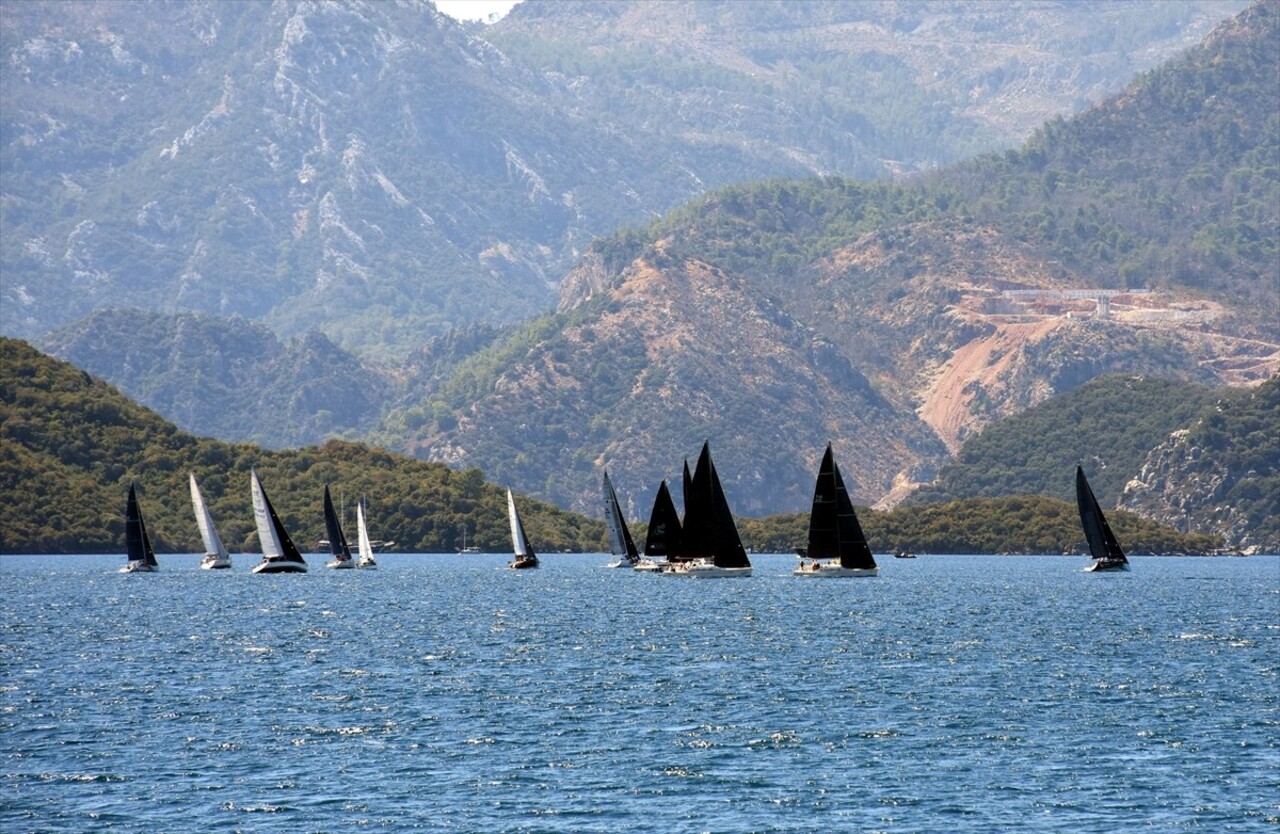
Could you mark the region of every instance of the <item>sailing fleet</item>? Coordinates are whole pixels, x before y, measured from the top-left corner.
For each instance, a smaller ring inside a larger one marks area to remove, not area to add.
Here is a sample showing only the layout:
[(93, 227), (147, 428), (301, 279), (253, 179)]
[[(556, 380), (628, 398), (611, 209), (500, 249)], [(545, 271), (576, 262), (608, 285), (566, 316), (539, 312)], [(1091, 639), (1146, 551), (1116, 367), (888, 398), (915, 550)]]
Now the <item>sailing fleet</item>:
[[(692, 473), (685, 459), (682, 480), (685, 515), (678, 515), (666, 481), (661, 481), (652, 507), (643, 550), (638, 548), (628, 528), (607, 470), (603, 475), (601, 492), (612, 562), (607, 567), (693, 578), (751, 577), (752, 565), (740, 538), (708, 445), (705, 441)], [(806, 547), (795, 549), (800, 562), (791, 575), (803, 578), (875, 577), (880, 571), (865, 536), (829, 442), (816, 475)], [(256, 470), (251, 470), (251, 493), (262, 560), (252, 567), (252, 573), (306, 573), (309, 567), (272, 506)], [(1088, 482), (1082, 467), (1077, 465), (1075, 476), (1078, 513), (1093, 562), (1083, 570), (1090, 572), (1128, 571), (1130, 565)], [(326, 544), (333, 558), (325, 566), (332, 569), (377, 569), (373, 543), (368, 534), (366, 502), (357, 503), (357, 548), (353, 555), (326, 483), (323, 498)], [(126, 504), (126, 573), (155, 572), (159, 567), (141, 510), (135, 485), (130, 483)], [(193, 509), (205, 551), (199, 567), (203, 569), (229, 569), (232, 563), (193, 473), (188, 477)], [(512, 545), (511, 569), (537, 569), (541, 564), (525, 531), (512, 491), (506, 490)]]

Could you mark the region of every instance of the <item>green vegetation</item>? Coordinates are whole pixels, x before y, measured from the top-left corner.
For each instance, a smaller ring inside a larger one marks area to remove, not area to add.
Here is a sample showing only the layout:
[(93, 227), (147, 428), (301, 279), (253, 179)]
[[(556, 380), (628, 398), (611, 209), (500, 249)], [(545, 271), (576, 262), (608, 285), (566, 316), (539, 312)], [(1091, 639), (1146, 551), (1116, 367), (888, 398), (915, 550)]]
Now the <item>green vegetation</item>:
[[(137, 482), (145, 516), (158, 550), (196, 552), (200, 546), (187, 487), (187, 472), (195, 473), (229, 549), (250, 551), (256, 547), (249, 487), (249, 470), (256, 467), (287, 529), (305, 553), (323, 533), (322, 492), (326, 483), (350, 505), (362, 494), (369, 500), (371, 535), (396, 541), (398, 550), (447, 551), (460, 547), (465, 529), (467, 542), (500, 553), (510, 548), (504, 489), (486, 483), (480, 470), (461, 472), (340, 440), (287, 452), (193, 437), (72, 366), (48, 358), (21, 342), (3, 339), (0, 348), (0, 552), (109, 552), (123, 549), (123, 501), (129, 482)], [(603, 545), (603, 522), (564, 512), (538, 500), (521, 499), (521, 515), (536, 550), (599, 550)]]
[[(919, 506), (901, 507), (885, 513), (859, 507), (858, 514), (870, 546), (876, 553), (908, 552), (946, 554), (987, 553), (1042, 554), (1088, 553), (1075, 503), (1039, 496), (1011, 496), (994, 499), (971, 499)], [(1110, 511), (1107, 518), (1128, 554), (1191, 555), (1208, 554), (1222, 548), (1222, 537), (1184, 533), (1125, 511)], [(761, 552), (790, 552), (807, 541), (807, 514), (785, 514), (757, 520), (742, 520), (739, 525), (745, 543)]]
[(938, 503), (957, 499), (1036, 494), (1074, 501), (1074, 467), (1078, 463), (1084, 466), (1094, 492), (1105, 506), (1115, 506), (1126, 483), (1138, 472), (1150, 451), (1166, 440), (1172, 432), (1187, 427), (1209, 402), (1234, 393), (1175, 381), (1114, 375), (1094, 379), (1075, 389), (987, 427), (983, 432), (967, 441), (957, 455), (940, 470), (934, 483), (910, 497), (909, 504)]

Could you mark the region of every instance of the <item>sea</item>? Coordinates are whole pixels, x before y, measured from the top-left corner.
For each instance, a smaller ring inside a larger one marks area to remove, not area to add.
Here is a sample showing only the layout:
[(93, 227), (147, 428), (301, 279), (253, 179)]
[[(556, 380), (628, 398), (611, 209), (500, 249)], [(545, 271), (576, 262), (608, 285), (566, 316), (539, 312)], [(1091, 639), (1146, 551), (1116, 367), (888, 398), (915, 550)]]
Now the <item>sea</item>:
[(124, 556), (0, 555), (0, 830), (7, 832), (815, 832), (1280, 832), (1280, 558), (1136, 558), (1124, 574), (1083, 574), (1084, 557), (958, 556), (883, 557), (876, 578), (792, 578), (795, 557), (754, 554), (751, 578), (691, 579), (608, 569), (606, 555), (545, 555), (539, 571), (510, 571), (506, 555), (381, 554), (378, 571), (327, 571), (318, 555), (305, 575), (250, 575), (255, 556), (237, 555), (232, 571), (200, 571), (197, 555), (162, 555), (156, 575), (119, 574)]

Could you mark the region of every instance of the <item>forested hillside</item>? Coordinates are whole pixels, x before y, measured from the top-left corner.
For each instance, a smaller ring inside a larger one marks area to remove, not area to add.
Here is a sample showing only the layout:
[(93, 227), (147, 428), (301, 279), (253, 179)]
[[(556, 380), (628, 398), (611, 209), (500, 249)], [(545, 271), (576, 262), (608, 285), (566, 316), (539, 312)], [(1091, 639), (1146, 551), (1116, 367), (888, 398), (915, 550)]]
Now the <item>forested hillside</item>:
[[(487, 483), (479, 469), (462, 472), (342, 441), (290, 451), (270, 451), (248, 444), (233, 444), (189, 435), (76, 367), (48, 358), (18, 340), (0, 339), (0, 552), (124, 552), (124, 497), (130, 483), (136, 483), (149, 529), (159, 551), (197, 552), (201, 547), (190, 501), (188, 471), (196, 474), (227, 546), (235, 551), (257, 548), (249, 486), (249, 470), (257, 469), (282, 520), (301, 550), (308, 553), (323, 534), (322, 493), (326, 483), (336, 495), (368, 498), (372, 535), (397, 541), (398, 549), (410, 551), (453, 551), (466, 542), (496, 552), (508, 551), (510, 542), (504, 489)], [(535, 548), (547, 550), (599, 550), (603, 540), (603, 524), (530, 499), (521, 501), (521, 515)]]

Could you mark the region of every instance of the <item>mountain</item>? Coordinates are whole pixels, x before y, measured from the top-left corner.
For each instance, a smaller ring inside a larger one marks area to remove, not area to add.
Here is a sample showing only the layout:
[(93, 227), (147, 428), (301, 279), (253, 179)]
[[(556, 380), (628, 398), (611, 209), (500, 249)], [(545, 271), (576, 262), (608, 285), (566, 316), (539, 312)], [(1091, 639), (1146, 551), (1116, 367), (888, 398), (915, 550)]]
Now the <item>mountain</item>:
[(1013, 416), (994, 422), (966, 442), (959, 452), (939, 470), (936, 480), (910, 496), (906, 504), (938, 503), (967, 498), (991, 498), (1009, 495), (1042, 495), (1075, 501), (1074, 466), (1084, 465), (1092, 488), (1104, 507), (1115, 506), (1130, 479), (1141, 469), (1149, 453), (1176, 432), (1185, 429), (1209, 406), (1223, 397), (1247, 396), (1247, 392), (1234, 389), (1212, 388), (1172, 380), (1116, 374), (1099, 377)]
[(1252, 390), (1222, 395), (1195, 420), (1150, 450), (1141, 467), (1126, 485), (1119, 506), (1182, 530), (1219, 533), (1240, 549), (1273, 553), (1280, 550), (1280, 376)]
[(373, 429), (398, 390), (397, 381), (336, 346), (320, 332), (314, 330), (283, 343), (267, 327), (238, 317), (224, 318), (194, 314), (164, 314), (141, 311), (104, 309), (49, 334), (39, 341), (39, 347), (105, 380), (121, 380), (120, 388), (133, 399), (166, 416), (190, 433), (278, 448), (316, 444), (335, 434), (357, 436)]
[[(253, 445), (228, 443), (190, 435), (74, 366), (52, 359), (18, 340), (0, 339), (0, 552), (124, 552), (124, 496), (130, 483), (136, 482), (152, 538), (159, 551), (197, 552), (201, 547), (190, 501), (186, 473), (195, 472), (229, 549), (252, 552), (257, 546), (249, 486), (250, 468), (258, 470), (285, 525), (305, 553), (323, 533), (322, 492), (326, 483), (338, 494), (368, 497), (372, 532), (411, 552), (452, 550), (467, 542), (498, 553), (510, 549), (505, 490), (487, 483), (479, 470), (459, 471), (356, 444), (334, 440), (317, 447), (272, 452)], [(535, 546), (548, 550), (597, 550), (603, 545), (603, 523), (559, 510), (530, 498), (521, 502), (522, 518)]]
[[(563, 283), (559, 310), (461, 362), (452, 378), (389, 418), (382, 442), (458, 466), (479, 466), (567, 507), (593, 507), (594, 493), (581, 473), (605, 465), (642, 515), (660, 479), (678, 477), (681, 460), (710, 438), (731, 504), (746, 515), (799, 510), (819, 449), (833, 440), (857, 501), (889, 507), (935, 476), (939, 465), (985, 426), (1108, 373), (1161, 377), (1205, 386), (1256, 385), (1280, 371), (1280, 259), (1274, 257), (1280, 184), (1269, 161), (1280, 153), (1274, 79), (1280, 75), (1280, 2), (1255, 4), (1177, 60), (1139, 79), (1122, 94), (1030, 140), (1026, 146), (905, 182), (858, 183), (842, 178), (772, 181), (722, 189), (652, 223), (596, 243)], [(1124, 253), (1158, 251), (1195, 266), (1166, 270), (1161, 256), (1125, 270)], [(1074, 244), (1055, 231), (1080, 216)], [(1159, 197), (1166, 186), (1181, 197), (1173, 207)], [(1209, 177), (1181, 177), (1206, 165)]]
[(317, 328), (338, 346), (375, 359), (403, 358), (429, 338), (466, 323), (513, 324), (552, 308), (558, 283), (593, 238), (656, 216), (725, 184), (771, 177), (840, 174), (862, 177), (933, 168), (980, 149), (1010, 145), (1050, 113), (1072, 112), (1192, 42), (1242, 3), (1199, 0), (1153, 4), (729, 2), (598, 3), (528, 0), (494, 27), (462, 26), (423, 2), (272, 2), (32, 2), (5, 4), (1, 52), (0, 333), (31, 339), (106, 307), (244, 317), (289, 338)]
[[(334, 440), (317, 447), (275, 453), (247, 444), (230, 444), (188, 435), (77, 368), (44, 355), (19, 340), (0, 339), (0, 552), (74, 553), (123, 551), (122, 498), (128, 484), (137, 483), (153, 539), (162, 551), (198, 552), (200, 547), (188, 497), (186, 472), (196, 473), (224, 540), (234, 552), (257, 550), (247, 487), (251, 467), (261, 472), (285, 524), (305, 552), (322, 533), (320, 497), (322, 484), (332, 484), (341, 504), (345, 495), (364, 497), (371, 505), (374, 534), (396, 539), (400, 550), (453, 550), (465, 542), (500, 553), (510, 545), (503, 490), (486, 484), (480, 470), (456, 471), (357, 444)], [(863, 514), (872, 541), (933, 552), (973, 552), (974, 544), (995, 541), (1030, 552), (1078, 550), (1079, 531), (1066, 503), (1047, 499), (1014, 498)], [(521, 514), (537, 548), (547, 550), (597, 550), (603, 545), (603, 524), (525, 499)], [(1137, 552), (1206, 552), (1217, 545), (1208, 536), (1184, 535), (1120, 511), (1115, 518), (1116, 527)], [(785, 550), (802, 539), (808, 515), (742, 521), (748, 543)]]

